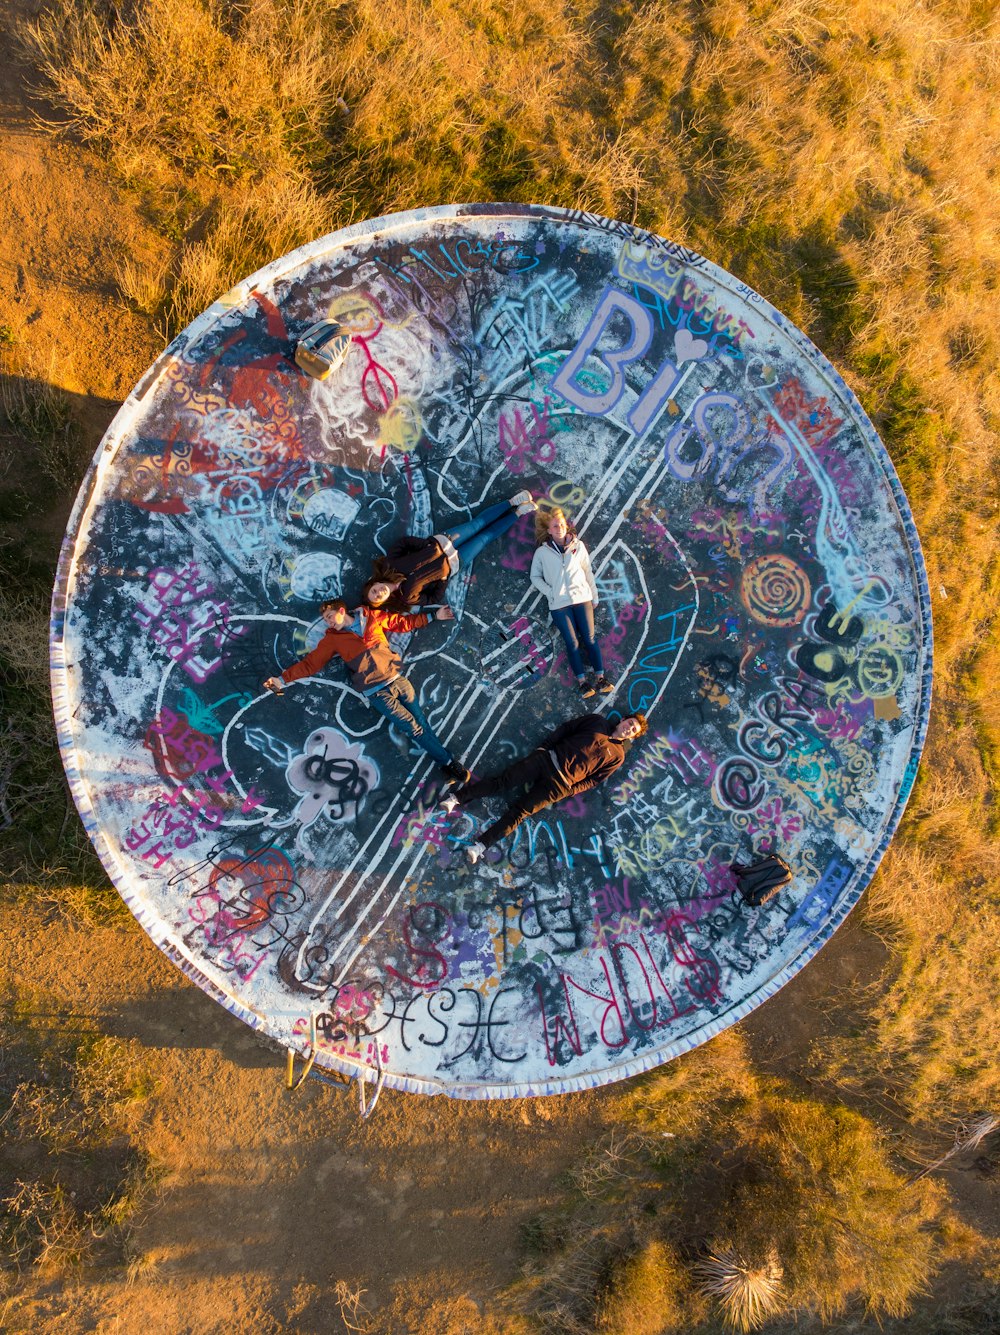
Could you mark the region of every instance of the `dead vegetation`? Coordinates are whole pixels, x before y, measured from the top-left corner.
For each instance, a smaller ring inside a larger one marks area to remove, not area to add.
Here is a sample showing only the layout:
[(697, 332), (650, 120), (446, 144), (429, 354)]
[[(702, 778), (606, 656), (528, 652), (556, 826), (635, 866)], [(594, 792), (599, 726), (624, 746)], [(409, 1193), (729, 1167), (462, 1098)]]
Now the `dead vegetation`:
[[(938, 1194), (925, 1186), (908, 1195), (874, 1124), (886, 1106), (925, 1134), (1000, 1105), (995, 1048), (1000, 830), (1000, 676), (1000, 387), (995, 309), (1000, 256), (995, 145), (1000, 139), (1000, 16), (978, 1), (705, 0), (696, 4), (549, 5), (447, 0), (243, 0), (237, 5), (181, 0), (117, 6), (94, 0), (58, 0), (21, 33), (23, 50), (58, 117), (52, 128), (95, 147), (172, 240), (173, 256), (155, 273), (122, 256), (117, 281), (127, 300), (170, 334), (260, 264), (349, 219), (453, 199), (539, 200), (627, 217), (700, 251), (755, 286), (810, 334), (844, 374), (878, 425), (911, 500), (924, 546), (936, 618), (935, 719), (911, 808), (861, 910), (892, 953), (859, 1026), (812, 1054), (810, 1067), (852, 1110), (761, 1085), (740, 1057), (721, 1081), (713, 1049), (697, 1053), (642, 1089), (652, 1111), (636, 1132), (637, 1105), (622, 1112), (628, 1126), (577, 1169), (567, 1207), (532, 1230), (534, 1269), (521, 1294), (536, 1320), (556, 1330), (693, 1330), (709, 1311), (695, 1265), (716, 1256), (715, 1280), (738, 1293), (737, 1273), (763, 1275), (785, 1309), (826, 1316), (855, 1301), (885, 1314), (888, 1330), (955, 1242)], [(48, 570), (19, 561), (9, 537), (27, 491), (5, 478), (3, 570), (8, 626), (0, 650), (13, 726), (0, 733), (0, 825), (26, 810), (18, 885), (49, 870), (63, 902), (90, 902), (77, 871), (85, 842), (54, 783), (55, 747), (41, 691)], [(55, 485), (71, 492), (81, 469), (72, 423), (45, 367), (2, 382), (3, 424)], [(26, 1257), (39, 1242), (22, 1218), (45, 1216), (56, 1255), (74, 1252), (73, 1214), (57, 1184), (25, 1183), (8, 1191), (8, 1215)], [(997, 1315), (974, 1305), (937, 1314), (935, 1331), (976, 1332)], [(805, 1222), (825, 1269), (795, 1245), (791, 1221)], [(711, 1178), (721, 1154), (734, 1175), (729, 1193)], [(0, 345), (27, 348), (28, 334), (1, 326)], [(693, 1218), (682, 1213), (698, 1191), (716, 1203)], [(362, 1324), (345, 1288), (341, 1309)], [(706, 1125), (690, 1123), (696, 1094)], [(702, 1248), (685, 1251), (686, 1228)]]
[(946, 1255), (970, 1244), (949, 1218), (944, 1191), (925, 1174), (905, 1179), (892, 1165), (888, 1144), (870, 1120), (842, 1105), (825, 1103), (754, 1075), (738, 1034), (729, 1032), (704, 1049), (639, 1082), (620, 1108), (620, 1129), (610, 1132), (571, 1173), (558, 1208), (534, 1223), (527, 1238), (533, 1259), (517, 1292), (518, 1303), (549, 1331), (663, 1334), (711, 1327), (713, 1309), (737, 1330), (750, 1330), (776, 1317), (830, 1321), (855, 1304), (877, 1317), (904, 1316)]

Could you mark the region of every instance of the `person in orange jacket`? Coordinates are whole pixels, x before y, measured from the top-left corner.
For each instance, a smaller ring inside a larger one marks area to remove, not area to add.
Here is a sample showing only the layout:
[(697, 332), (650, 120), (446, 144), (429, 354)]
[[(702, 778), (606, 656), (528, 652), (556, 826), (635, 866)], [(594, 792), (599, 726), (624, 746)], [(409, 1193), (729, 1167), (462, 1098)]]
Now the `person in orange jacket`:
[[(452, 756), (434, 732), (420, 708), (414, 688), (402, 671), (402, 660), (385, 638), (387, 633), (412, 631), (428, 625), (432, 617), (424, 613), (408, 614), (390, 612), (364, 606), (349, 610), (344, 600), (326, 600), (320, 604), (320, 613), (328, 629), (314, 649), (281, 672), (280, 677), (268, 677), (263, 684), (265, 688), (281, 695), (284, 684), (314, 675), (337, 656), (347, 665), (351, 683), (377, 711), (432, 757), (454, 782), (468, 782), (470, 772)], [(445, 606), (436, 612), (435, 620), (452, 620), (455, 614)]]

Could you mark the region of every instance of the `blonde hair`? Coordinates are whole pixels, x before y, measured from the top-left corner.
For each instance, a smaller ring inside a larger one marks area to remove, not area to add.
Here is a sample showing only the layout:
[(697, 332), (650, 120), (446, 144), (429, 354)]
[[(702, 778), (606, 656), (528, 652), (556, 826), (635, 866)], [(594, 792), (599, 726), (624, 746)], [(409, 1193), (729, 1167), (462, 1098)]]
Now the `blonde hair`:
[(549, 527), (552, 517), (557, 514), (561, 514), (566, 521), (567, 529), (567, 540), (576, 537), (576, 530), (569, 517), (561, 507), (555, 506), (549, 508), (539, 507), (535, 515), (535, 536), (536, 546), (541, 546), (549, 537)]

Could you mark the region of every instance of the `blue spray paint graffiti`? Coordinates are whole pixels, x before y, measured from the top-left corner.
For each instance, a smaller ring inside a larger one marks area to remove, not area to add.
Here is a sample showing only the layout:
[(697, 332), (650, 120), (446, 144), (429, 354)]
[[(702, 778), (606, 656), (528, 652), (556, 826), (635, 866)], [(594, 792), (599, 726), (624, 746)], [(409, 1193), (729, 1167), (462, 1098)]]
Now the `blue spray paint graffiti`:
[[(766, 998), (816, 951), (859, 897), (892, 833), (915, 777), (930, 698), (930, 616), (918, 544), (900, 487), (872, 427), (832, 367), (759, 296), (694, 253), (606, 218), (541, 208), (438, 209), (348, 229), (253, 277), (244, 302), (213, 307), (167, 350), (110, 428), (65, 539), (52, 622), (53, 687), (62, 752), (82, 817), (117, 886), (155, 940), (210, 995), (287, 1045), (302, 1048), (315, 1024), (319, 1064), (350, 1071), (383, 1068), (398, 1087), (488, 1098), (580, 1088), (642, 1070), (704, 1040)], [(645, 711), (651, 725), (610, 780), (530, 819), (473, 868), (464, 853), (499, 807), (442, 812), (442, 778), (411, 738), (392, 728), (334, 665), (273, 695), (261, 683), (321, 641), (320, 597), (356, 599), (373, 561), (406, 535), (429, 540), (526, 488), (544, 512), (562, 507), (591, 553), (598, 598), (595, 622), (613, 692), (582, 702), (545, 602), (527, 579), (536, 541), (529, 513), (453, 575), (444, 594), (457, 616), (393, 637), (428, 724), (452, 752), (481, 774), (506, 766), (575, 714)], [(780, 848), (796, 874), (775, 902), (751, 914), (736, 901), (729, 863), (749, 849)], [(296, 338), (328, 316), (352, 333), (347, 359), (329, 382), (310, 381), (293, 362)]]

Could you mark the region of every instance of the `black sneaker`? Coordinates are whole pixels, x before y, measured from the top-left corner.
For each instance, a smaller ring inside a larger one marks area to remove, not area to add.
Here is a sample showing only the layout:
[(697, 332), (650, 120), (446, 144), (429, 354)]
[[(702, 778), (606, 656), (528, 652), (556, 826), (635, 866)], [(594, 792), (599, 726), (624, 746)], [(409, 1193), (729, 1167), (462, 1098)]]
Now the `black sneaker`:
[(471, 771), (454, 759), (447, 764), (440, 767), (453, 783), (458, 784), (467, 784), (471, 778)]
[(595, 687), (591, 684), (589, 680), (585, 678), (578, 683), (578, 691), (582, 698), (587, 699), (593, 698), (596, 694)]
[(594, 685), (596, 689), (600, 694), (604, 695), (612, 693), (615, 689), (614, 685), (603, 673), (595, 679)]

